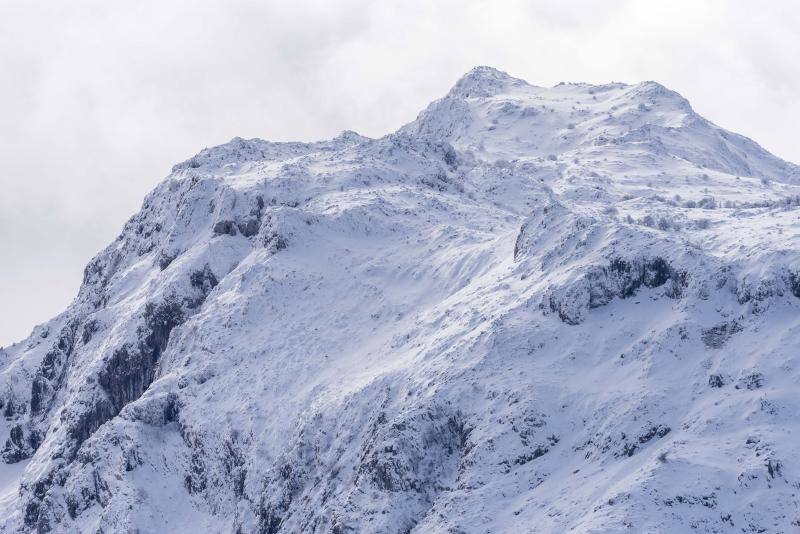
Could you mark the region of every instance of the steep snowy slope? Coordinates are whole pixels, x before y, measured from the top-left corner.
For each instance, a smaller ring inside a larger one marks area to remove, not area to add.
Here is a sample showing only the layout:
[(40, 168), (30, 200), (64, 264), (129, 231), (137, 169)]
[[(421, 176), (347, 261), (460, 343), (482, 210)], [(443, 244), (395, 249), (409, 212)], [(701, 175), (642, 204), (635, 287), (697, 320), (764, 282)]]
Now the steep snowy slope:
[(29, 339), (0, 351), (0, 440), (0, 532), (420, 532), (793, 532), (800, 528), (800, 370), (800, 169), (699, 117), (682, 97), (655, 83), (535, 87), (490, 68), (477, 67), (408, 125), (379, 140), (349, 132), (317, 144), (235, 139), (174, 167), (110, 246), (89, 263), (78, 297), (63, 314), (35, 328)]

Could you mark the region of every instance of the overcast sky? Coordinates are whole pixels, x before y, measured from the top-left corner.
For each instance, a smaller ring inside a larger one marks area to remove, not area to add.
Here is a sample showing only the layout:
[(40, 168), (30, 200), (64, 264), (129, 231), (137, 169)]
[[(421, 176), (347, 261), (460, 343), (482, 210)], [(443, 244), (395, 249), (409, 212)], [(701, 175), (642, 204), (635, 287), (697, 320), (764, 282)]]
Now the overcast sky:
[(729, 0), (650, 2), (637, 0), (569, 1), (285, 1), (58, 1), (0, 0), (0, 346), (24, 338), (35, 325), (62, 311), (77, 292), (85, 263), (118, 234), (125, 220), (137, 210), (145, 193), (167, 175), (172, 164), (235, 136), (285, 140), (329, 139), (345, 128), (373, 137), (390, 132), (412, 119), (430, 101), (444, 94), (459, 76), (477, 64), (491, 65), (537, 85), (549, 86), (565, 80), (593, 82), (657, 80), (687, 97), (700, 113), (725, 128), (747, 135), (783, 158), (800, 163), (800, 68), (800, 2), (777, 0), (757, 3)]

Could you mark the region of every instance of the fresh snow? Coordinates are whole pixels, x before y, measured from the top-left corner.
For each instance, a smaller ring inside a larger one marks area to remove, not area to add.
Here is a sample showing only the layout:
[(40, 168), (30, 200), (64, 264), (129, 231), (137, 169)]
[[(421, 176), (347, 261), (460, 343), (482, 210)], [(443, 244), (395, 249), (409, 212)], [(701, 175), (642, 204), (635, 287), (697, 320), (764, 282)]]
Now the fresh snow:
[(793, 532), (800, 528), (798, 353), (800, 335), (800, 168), (697, 116), (686, 99), (656, 83), (537, 87), (488, 67), (477, 67), (398, 132), (373, 140), (348, 131), (329, 141), (293, 144), (235, 138), (175, 166), (113, 243), (89, 263), (79, 295), (64, 313), (33, 330), (30, 338), (0, 351), (0, 436), (5, 442), (0, 470), (0, 532), (380, 532), (393, 533), (576, 532)]

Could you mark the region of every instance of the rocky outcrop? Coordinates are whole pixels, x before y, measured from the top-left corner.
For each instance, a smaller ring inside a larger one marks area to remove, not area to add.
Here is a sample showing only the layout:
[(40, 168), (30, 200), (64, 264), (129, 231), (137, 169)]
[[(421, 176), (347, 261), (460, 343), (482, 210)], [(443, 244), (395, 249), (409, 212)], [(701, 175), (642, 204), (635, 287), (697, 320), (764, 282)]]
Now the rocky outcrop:
[(546, 293), (542, 305), (543, 309), (557, 314), (559, 318), (567, 324), (574, 325), (581, 323), (589, 310), (606, 305), (616, 298), (627, 299), (635, 296), (640, 289), (646, 288), (653, 289), (660, 288), (665, 297), (673, 299), (681, 298), (688, 285), (688, 273), (674, 267), (661, 257), (624, 259), (618, 257), (612, 259), (607, 265), (591, 267), (574, 282), (564, 287), (551, 289)]

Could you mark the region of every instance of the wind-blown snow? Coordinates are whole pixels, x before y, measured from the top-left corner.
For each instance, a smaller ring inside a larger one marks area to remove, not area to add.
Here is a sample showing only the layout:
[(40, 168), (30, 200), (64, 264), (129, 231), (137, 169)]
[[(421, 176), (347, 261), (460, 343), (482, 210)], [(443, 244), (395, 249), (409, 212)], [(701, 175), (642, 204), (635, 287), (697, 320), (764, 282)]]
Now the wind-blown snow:
[(566, 532), (791, 532), (800, 528), (797, 370), (800, 327), (800, 169), (696, 115), (685, 98), (655, 83), (535, 87), (488, 67), (477, 67), (404, 128), (377, 140), (351, 132), (314, 144), (235, 139), (182, 162), (147, 198), (116, 241), (89, 263), (79, 295), (65, 313), (34, 329), (31, 338), (0, 351), (0, 393), (4, 466), (0, 465), (0, 530), (10, 532)]

